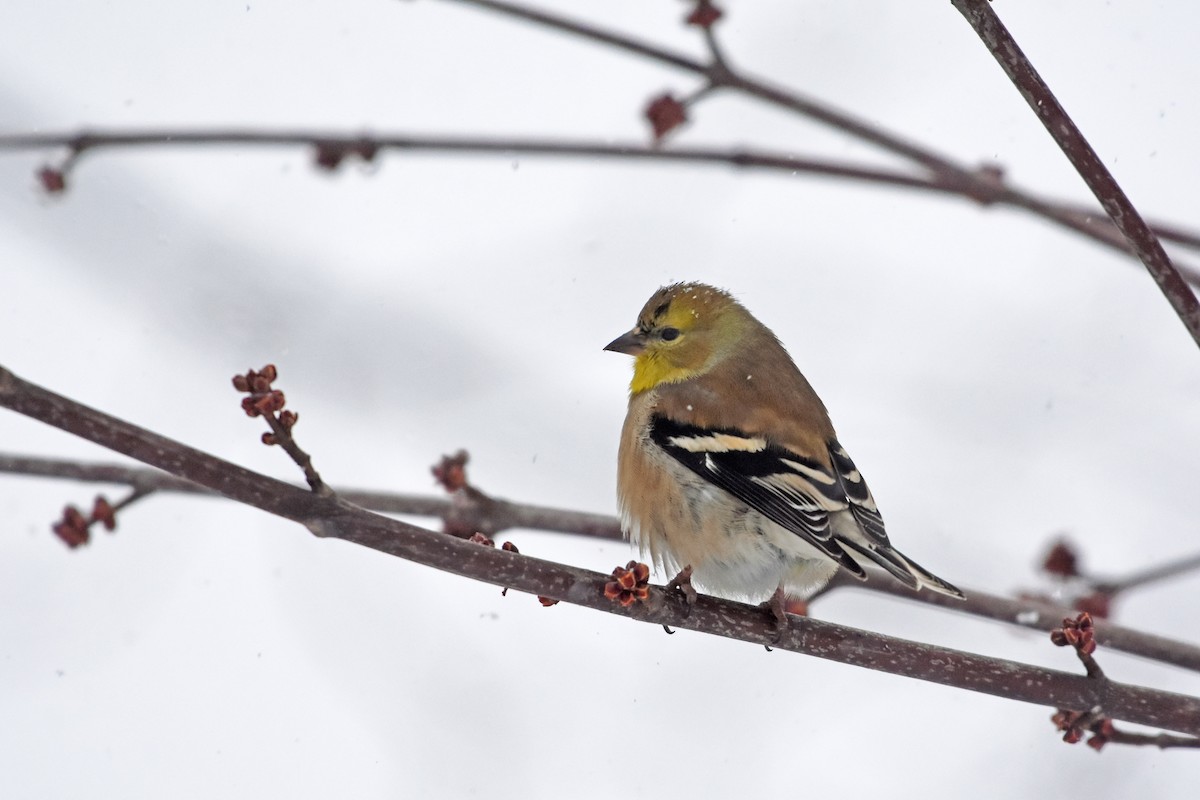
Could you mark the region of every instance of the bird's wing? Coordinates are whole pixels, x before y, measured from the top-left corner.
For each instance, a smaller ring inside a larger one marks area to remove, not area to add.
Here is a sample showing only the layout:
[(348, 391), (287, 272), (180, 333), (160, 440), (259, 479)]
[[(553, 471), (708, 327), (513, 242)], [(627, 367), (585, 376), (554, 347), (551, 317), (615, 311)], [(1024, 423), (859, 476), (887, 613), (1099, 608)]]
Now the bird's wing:
[[(924, 588), (962, 599), (963, 593), (895, 550), (890, 543), (882, 519), (867, 485), (848, 454), (834, 438), (827, 442), (831, 466), (769, 442), (764, 438), (733, 429), (715, 429), (685, 424), (658, 414), (651, 419), (650, 436), (657, 445), (690, 470), (796, 535), (861, 579), (867, 577), (856, 556), (873, 562), (914, 590)], [(848, 510), (856, 525), (831, 525), (831, 516)]]
[(848, 501), (850, 510), (867, 538), (882, 546), (890, 546), (883, 521), (873, 497), (862, 476), (846, 451), (835, 439), (828, 443), (830, 456), (838, 482), (844, 495)]
[[(706, 428), (679, 422), (656, 414), (651, 420), (650, 438), (667, 453), (696, 474), (729, 493), (769, 519), (795, 534), (858, 577), (865, 578), (864, 570), (847, 551), (846, 544), (861, 552), (863, 548), (845, 540), (833, 531), (829, 515), (849, 509), (856, 514), (874, 515), (880, 536), (886, 544), (881, 519), (860, 476), (856, 482), (831, 471), (824, 464), (768, 442), (765, 438), (744, 433), (738, 430)], [(845, 487), (849, 479), (851, 486), (861, 487), (861, 502), (857, 504)], [(853, 475), (858, 473), (846, 456)]]
[(849, 508), (857, 524), (858, 531), (845, 531), (839, 539), (840, 544), (866, 557), (883, 568), (911, 588), (916, 589), (921, 585), (921, 580), (914, 575), (913, 564), (892, 547), (886, 533), (884, 523), (871, 493), (861, 474), (847, 452), (835, 438), (828, 442), (829, 453), (838, 482), (849, 503)]

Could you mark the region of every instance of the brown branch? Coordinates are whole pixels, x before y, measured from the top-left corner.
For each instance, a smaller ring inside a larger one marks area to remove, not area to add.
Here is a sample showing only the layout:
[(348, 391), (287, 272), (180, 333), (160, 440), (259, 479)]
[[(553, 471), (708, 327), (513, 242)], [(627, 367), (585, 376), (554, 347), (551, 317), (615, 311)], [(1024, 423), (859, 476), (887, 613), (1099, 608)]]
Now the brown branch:
[(951, 0), (953, 4), (968, 21), (1092, 192), (1153, 277), (1196, 343), (1200, 346), (1200, 302), (1174, 267), (1157, 238), (1134, 207), (1124, 192), (995, 13), (988, 0)]
[(1082, 612), (1076, 616), (1064, 618), (1061, 626), (1051, 631), (1050, 638), (1053, 644), (1060, 647), (1071, 646), (1084, 666), (1089, 678), (1096, 680), (1107, 680), (1106, 676), (1094, 656), (1097, 645), (1094, 634), (1094, 622), (1090, 614)]
[(297, 466), (301, 468), (310, 487), (314, 492), (327, 495), (332, 493), (315, 468), (311, 456), (298, 445), (291, 431), (300, 417), (293, 410), (285, 410), (286, 400), (284, 393), (272, 385), (277, 376), (277, 368), (272, 364), (268, 364), (260, 371), (252, 370), (233, 376), (232, 383), (236, 391), (248, 395), (242, 399), (242, 408), (250, 418), (262, 417), (272, 430), (261, 435), (263, 445), (281, 447)]
[[(514, 552), (482, 547), (367, 512), (339, 498), (324, 497), (250, 471), (91, 409), (29, 383), (0, 368), (0, 405), (150, 464), (233, 499), (305, 525), (317, 535), (333, 536), (445, 571), (537, 595), (650, 622), (768, 645), (780, 634), (773, 621), (756, 608), (703, 596), (688, 608), (660, 589), (647, 590), (647, 600), (623, 606), (604, 597), (612, 577), (527, 557)], [(1058, 708), (1085, 711), (1100, 705), (1113, 717), (1190, 734), (1200, 733), (1200, 699), (1084, 677), (903, 640), (810, 619), (797, 619), (775, 646), (837, 661)]]
[[(448, 530), (479, 530), (491, 535), (514, 528), (558, 532), (621, 541), (620, 521), (608, 515), (517, 503), (487, 495), (487, 504), (478, 505), (467, 492), (446, 497), (363, 490), (337, 487), (335, 494), (350, 503), (379, 512), (441, 519)], [(1009, 599), (978, 590), (968, 590), (966, 601), (927, 592), (916, 593), (880, 574), (878, 579), (865, 582), (839, 575), (828, 585), (826, 592), (842, 588), (863, 589), (1029, 629), (1048, 633), (1073, 609), (1034, 599)], [(0, 454), (0, 473), (14, 474), (143, 487), (163, 492), (215, 494), (202, 486), (158, 470), (109, 464), (86, 464), (73, 461)], [(1133, 655), (1200, 672), (1200, 647), (1097, 620), (1095, 637), (1101, 645)]]
[[(1091, 734), (1087, 745), (1098, 751), (1109, 743), (1136, 745), (1155, 745), (1161, 749), (1176, 748), (1200, 748), (1200, 738), (1176, 736), (1164, 733), (1152, 734), (1132, 733), (1115, 728), (1112, 719), (1100, 705), (1086, 712), (1058, 709), (1051, 719), (1059, 730), (1064, 732), (1063, 741), (1072, 744), (1080, 742), (1086, 732)], [(1090, 680), (1107, 683), (1109, 679), (1099, 665), (1094, 655), (1097, 645), (1094, 634), (1094, 622), (1090, 614), (1083, 612), (1076, 616), (1062, 619), (1062, 626), (1051, 631), (1050, 640), (1057, 646), (1072, 646), (1083, 665)]]
[[(733, 71), (714, 48), (709, 28), (711, 64), (705, 63), (626, 36), (544, 12), (494, 0), (458, 0), (479, 7), (593, 40), (706, 77), (705, 94), (716, 87), (736, 90), (823, 123), (910, 160), (930, 170), (932, 176), (914, 176), (899, 172), (815, 159), (801, 159), (737, 151), (651, 148), (558, 142), (551, 140), (504, 140), (403, 137), (325, 136), (304, 133), (239, 131), (214, 132), (86, 133), (71, 135), (13, 135), (0, 137), (0, 149), (23, 149), (56, 145), (71, 148), (65, 163), (58, 168), (44, 167), (40, 176), (49, 191), (62, 191), (66, 184), (66, 172), (85, 151), (102, 147), (160, 144), (298, 144), (315, 146), (318, 164), (333, 169), (351, 154), (371, 161), (380, 149), (422, 149), (446, 152), (491, 152), (602, 157), (714, 163), (761, 167), (860, 180), (959, 195), (983, 204), (1002, 204), (1023, 209), (1125, 254), (1140, 253), (1111, 221), (1075, 206), (1049, 201), (1005, 183), (994, 168), (971, 169), (825, 104)], [(1200, 246), (1200, 235), (1168, 226), (1158, 226), (1158, 234), (1187, 246)], [(1200, 270), (1177, 263), (1176, 267), (1191, 283), (1200, 285)]]
[(1104, 743), (1112, 743), (1139, 746), (1154, 746), (1160, 749), (1200, 749), (1200, 738), (1174, 735), (1166, 733), (1146, 734), (1131, 732), (1116, 728), (1109, 719), (1106, 724), (1100, 723), (1092, 729), (1095, 736), (1087, 743), (1097, 749)]
[(303, 524), (317, 536), (335, 537), (458, 575), (655, 624), (699, 631), (942, 684), (1033, 703), (1084, 712), (1100, 704), (1112, 717), (1193, 735), (1200, 732), (1200, 698), (1108, 681), (1098, 682), (1064, 672), (912, 642), (812, 619), (797, 618), (782, 636), (772, 620), (755, 607), (703, 596), (687, 607), (659, 588), (647, 589), (645, 600), (625, 606), (604, 596), (612, 576), (537, 559), (508, 550), (485, 547), (374, 514), (336, 497), (323, 496), (256, 473), (112, 417), (27, 382), (0, 367), (0, 405), (166, 471), (242, 503)]
[[(895, 581), (873, 579), (865, 582), (840, 574), (829, 583), (827, 591), (843, 588), (865, 589), (910, 601), (933, 605), (1000, 622), (1042, 632), (1051, 632), (1064, 616), (1075, 614), (1075, 610), (1031, 598), (1011, 599), (972, 589), (967, 591), (965, 601), (930, 592), (915, 593)], [(1105, 647), (1149, 659), (1200, 672), (1200, 647), (1113, 624), (1105, 620), (1095, 620), (1095, 640)]]
[[(1146, 221), (1158, 238), (1163, 241), (1168, 241), (1187, 248), (1200, 250), (1200, 233), (1195, 232), (1160, 220)], [(1104, 213), (1092, 207), (1058, 201), (1053, 203), (1056, 209), (1069, 213), (1074, 213), (1080, 220), (1097, 222), (1116, 230), (1111, 221), (1105, 216), (1098, 219), (1098, 214)]]
[(1095, 590), (1112, 597), (1132, 589), (1200, 570), (1200, 553), (1189, 556), (1171, 560), (1149, 568), (1133, 572), (1121, 578), (1098, 581), (1090, 581)]
[(1066, 539), (1059, 538), (1043, 558), (1041, 567), (1046, 573), (1059, 579), (1069, 599), (1069, 604), (1078, 609), (1090, 612), (1093, 616), (1108, 617), (1114, 601), (1125, 592), (1192, 572), (1200, 571), (1200, 554), (1174, 558), (1160, 564), (1132, 571), (1124, 577), (1101, 579), (1083, 569), (1077, 548)]
[(1114, 240), (1108, 220), (1094, 219), (1043, 201), (1034, 195), (1002, 184), (994, 171), (971, 169), (956, 163), (950, 158), (858, 118), (831, 105), (735, 71), (711, 46), (713, 40), (709, 39), (711, 61), (707, 63), (586, 23), (501, 0), (455, 0), (463, 3), (605, 44), (704, 77), (707, 82), (706, 89), (721, 88), (739, 92), (821, 123), (911, 161), (929, 170), (938, 182), (959, 187), (956, 193), (987, 203), (998, 202), (1022, 208), (1108, 246), (1136, 255), (1138, 250), (1117, 233)]
[[(551, 507), (516, 503), (489, 496), (489, 504), (482, 508), (459, 496), (445, 497), (344, 488), (335, 488), (335, 493), (348, 502), (377, 512), (436, 518), (486, 531), (499, 532), (514, 528), (560, 532), (612, 540), (621, 540), (620, 523), (612, 516)], [(97, 464), (0, 453), (0, 473), (5, 473), (140, 487), (155, 491), (213, 496), (217, 493), (198, 484), (159, 470), (112, 464)]]
[[(827, 159), (802, 157), (760, 150), (683, 147), (667, 150), (636, 143), (619, 144), (553, 139), (391, 134), (346, 134), (318, 131), (229, 129), (92, 130), (68, 133), (0, 134), (0, 150), (36, 150), (65, 147), (71, 154), (69, 167), (76, 164), (80, 155), (100, 149), (163, 146), (306, 146), (342, 152), (419, 151), (450, 153), (559, 156), (692, 163), (714, 163), (737, 167), (755, 167), (790, 173), (811, 174), (964, 196), (986, 205), (1005, 200), (1004, 184), (994, 181), (966, 192), (964, 182), (912, 174), (898, 170)], [(1061, 210), (1083, 217), (1087, 212), (1064, 203)], [(1200, 234), (1186, 234), (1199, 240)]]
[(126, 496), (116, 503), (110, 503), (104, 495), (98, 495), (94, 500), (93, 508), (90, 514), (86, 515), (73, 505), (67, 505), (60, 520), (51, 526), (53, 533), (68, 547), (73, 549), (86, 544), (90, 541), (90, 533), (93, 526), (100, 524), (109, 532), (114, 532), (117, 526), (116, 517), (117, 512), (152, 494), (154, 490), (144, 487), (133, 486)]
[(728, 72), (730, 71), (726, 57), (712, 29), (706, 27), (704, 34), (710, 53), (713, 63), (717, 68)]
[(714, 87), (732, 89), (830, 126), (923, 166), (935, 173), (955, 178), (968, 184), (979, 183), (982, 192), (988, 193), (987, 180), (933, 152), (826, 104), (733, 71), (723, 59), (715, 59), (707, 63), (592, 25), (543, 11), (500, 0), (453, 0), (466, 4), (594, 41), (699, 75)]
[(1063, 741), (1072, 744), (1082, 741), (1085, 733), (1091, 733), (1086, 745), (1098, 751), (1110, 743), (1137, 746), (1156, 746), (1162, 749), (1200, 749), (1200, 737), (1180, 736), (1161, 732), (1153, 734), (1134, 733), (1116, 727), (1111, 717), (1105, 715), (1102, 709), (1097, 708), (1086, 712), (1078, 712), (1060, 709), (1050, 718), (1059, 730), (1064, 732)]
[[(219, 129), (207, 130), (156, 130), (0, 135), (0, 151), (66, 147), (71, 154), (60, 168), (42, 170), (54, 173), (54, 184), (60, 192), (65, 187), (67, 165), (76, 166), (84, 153), (110, 148), (164, 146), (310, 146), (317, 152), (318, 163), (330, 168), (341, 162), (346, 154), (376, 154), (384, 150), (561, 157), (596, 158), (715, 165), (840, 179), (966, 198), (985, 206), (1007, 206), (1021, 209), (1058, 224), (1123, 254), (1134, 255), (1131, 247), (1100, 209), (1090, 211), (1075, 204), (1040, 197), (1006, 184), (994, 168), (980, 169), (986, 181), (963, 180), (951, 174), (915, 175), (903, 171), (834, 160), (796, 156), (751, 149), (694, 148), (675, 147), (668, 149), (632, 144), (563, 141), (553, 139), (339, 134), (312, 131)], [(1200, 245), (1200, 234), (1165, 225), (1159, 232), (1185, 244)], [(1189, 281), (1200, 287), (1200, 268), (1177, 264)]]

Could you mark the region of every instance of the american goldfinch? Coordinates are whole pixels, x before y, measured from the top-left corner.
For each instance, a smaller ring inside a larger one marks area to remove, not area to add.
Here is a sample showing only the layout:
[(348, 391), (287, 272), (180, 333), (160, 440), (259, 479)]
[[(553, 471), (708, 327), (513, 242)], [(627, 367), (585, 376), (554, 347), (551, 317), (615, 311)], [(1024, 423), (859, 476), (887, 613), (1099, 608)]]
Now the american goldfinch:
[(838, 441), (825, 407), (775, 335), (726, 291), (699, 283), (680, 283), (660, 288), (645, 305), (634, 328), (608, 344), (604, 349), (636, 356), (629, 405), (619, 447), (618, 497), (624, 533), (659, 567), (673, 572), (690, 565), (693, 586), (716, 595), (755, 602), (766, 599), (781, 625), (785, 597), (805, 598), (825, 585), (840, 567), (865, 580), (863, 565), (871, 561), (914, 590), (927, 589), (962, 599), (962, 593), (892, 548), (872, 495), (852, 460)]

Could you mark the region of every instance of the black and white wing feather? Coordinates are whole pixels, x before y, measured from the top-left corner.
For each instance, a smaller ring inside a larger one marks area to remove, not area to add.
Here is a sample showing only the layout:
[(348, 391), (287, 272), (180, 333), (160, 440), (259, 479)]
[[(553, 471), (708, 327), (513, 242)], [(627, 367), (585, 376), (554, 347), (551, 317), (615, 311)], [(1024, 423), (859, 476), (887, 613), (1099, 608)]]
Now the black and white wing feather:
[[(826, 442), (832, 470), (823, 463), (735, 429), (711, 429), (680, 423), (659, 415), (651, 419), (650, 438), (667, 453), (696, 474), (723, 489), (764, 516), (797, 535), (859, 578), (867, 577), (855, 555), (875, 563), (912, 589), (928, 588), (950, 596), (963, 597), (960, 591), (898, 552), (890, 544), (882, 518), (867, 485), (850, 456), (834, 438)], [(834, 524), (840, 513), (849, 511), (856, 525)]]
[(933, 574), (892, 547), (885, 531), (883, 521), (868, 487), (848, 454), (836, 440), (830, 440), (829, 453), (840, 483), (847, 496), (854, 517), (862, 534), (861, 542), (851, 536), (840, 541), (869, 558), (902, 582), (914, 589), (927, 588), (942, 594), (961, 599), (965, 597), (960, 590)]
[[(833, 530), (830, 520), (831, 515), (851, 509), (852, 504), (840, 477), (831, 473), (823, 464), (767, 442), (765, 438), (746, 434), (735, 429), (711, 429), (680, 423), (659, 415), (651, 419), (650, 438), (662, 449), (693, 472), (729, 493), (775, 523), (794, 533), (859, 578), (866, 578), (863, 569), (847, 551), (847, 542)], [(876, 510), (874, 514), (881, 537), (882, 522)], [(864, 506), (864, 514), (872, 513)]]

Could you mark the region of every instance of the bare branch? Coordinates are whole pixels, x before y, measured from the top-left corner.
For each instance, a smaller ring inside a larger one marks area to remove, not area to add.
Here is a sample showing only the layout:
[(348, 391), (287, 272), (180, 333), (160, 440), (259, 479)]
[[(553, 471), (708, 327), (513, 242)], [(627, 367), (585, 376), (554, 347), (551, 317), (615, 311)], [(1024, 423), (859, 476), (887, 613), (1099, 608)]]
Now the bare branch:
[(1200, 553), (1170, 559), (1162, 563), (1132, 571), (1123, 577), (1102, 579), (1085, 571), (1081, 565), (1081, 559), (1076, 546), (1064, 538), (1059, 538), (1043, 558), (1042, 569), (1051, 575), (1059, 578), (1076, 593), (1080, 610), (1092, 610), (1085, 607), (1084, 603), (1095, 605), (1102, 613), (1118, 595), (1131, 590), (1200, 570)]
[[(1074, 614), (1075, 610), (1030, 598), (1011, 599), (972, 589), (966, 590), (966, 600), (960, 600), (929, 592), (916, 593), (893, 581), (879, 580), (859, 581), (851, 577), (838, 575), (830, 583), (826, 590), (845, 588), (863, 589), (891, 595), (905, 600), (933, 605), (1041, 632), (1049, 632), (1058, 627), (1062, 618)], [(1105, 620), (1095, 620), (1095, 641), (1108, 648), (1200, 672), (1200, 647), (1113, 624)]]
[(151, 494), (153, 490), (141, 487), (133, 487), (125, 497), (116, 503), (112, 503), (103, 495), (99, 495), (95, 498), (92, 511), (86, 515), (73, 505), (67, 505), (60, 520), (52, 525), (52, 531), (68, 547), (72, 549), (89, 543), (91, 528), (99, 523), (109, 532), (115, 531), (117, 512), (132, 505), (141, 499)]
[(1189, 556), (1171, 560), (1147, 569), (1136, 571), (1122, 578), (1093, 582), (1094, 589), (1112, 597), (1126, 591), (1200, 570), (1200, 553)]
[(782, 635), (771, 619), (754, 607), (704, 596), (687, 608), (659, 587), (647, 590), (645, 600), (625, 606), (606, 597), (605, 588), (612, 576), (533, 558), (508, 550), (484, 547), (368, 512), (337, 497), (323, 496), (253, 472), (82, 405), (23, 380), (0, 367), (0, 405), (162, 469), (245, 504), (303, 524), (316, 535), (335, 537), (458, 575), (655, 624), (699, 631), (910, 677), (1032, 703), (1083, 712), (1101, 705), (1109, 716), (1187, 734), (1200, 734), (1200, 698), (1107, 681), (1097, 682), (1081, 676), (894, 638), (812, 619), (797, 618)]
[[(1058, 709), (1051, 719), (1059, 730), (1064, 732), (1063, 741), (1072, 744), (1080, 742), (1086, 732), (1091, 734), (1087, 745), (1098, 751), (1109, 743), (1136, 745), (1155, 745), (1161, 749), (1176, 748), (1200, 748), (1200, 738), (1176, 736), (1164, 733), (1152, 734), (1133, 733), (1117, 729), (1102, 707), (1097, 706), (1086, 712)], [(1050, 639), (1057, 646), (1072, 646), (1084, 666), (1090, 680), (1107, 683), (1108, 679), (1094, 656), (1097, 645), (1094, 635), (1094, 622), (1090, 614), (1083, 612), (1073, 618), (1063, 618), (1062, 627), (1051, 631)]]
[[(1168, 241), (1181, 246), (1193, 249), (1200, 249), (1200, 233), (1195, 232), (1160, 220), (1147, 220), (1148, 224), (1158, 238), (1163, 241)], [(1103, 212), (1090, 207), (1063, 202), (1057, 202), (1053, 204), (1060, 210), (1074, 213), (1081, 219), (1098, 221), (1108, 225), (1112, 224), (1106, 215), (1103, 219), (1095, 220), (1096, 215)], [(1177, 262), (1176, 266), (1191, 283), (1191, 279)]]
[[(461, 521), (478, 529), (496, 532), (514, 528), (560, 532), (612, 540), (621, 540), (620, 523), (612, 516), (544, 506), (515, 503), (492, 497), (488, 508), (480, 510), (456, 498), (344, 488), (336, 488), (335, 493), (348, 502), (380, 513), (399, 514)], [(36, 457), (0, 454), (0, 473), (66, 479), (84, 482), (126, 485), (155, 491), (213, 496), (219, 494), (201, 485), (159, 470), (112, 464), (85, 463)]]
[(272, 385), (277, 376), (277, 368), (272, 364), (268, 364), (260, 371), (250, 370), (244, 374), (235, 375), (232, 380), (235, 390), (248, 395), (242, 399), (242, 408), (250, 418), (262, 417), (272, 430), (261, 435), (263, 445), (281, 447), (297, 466), (301, 468), (310, 487), (314, 492), (327, 495), (332, 493), (315, 468), (311, 456), (299, 446), (291, 432), (299, 417), (296, 412), (284, 409), (286, 402), (284, 393)]
[(688, 71), (703, 77), (714, 87), (733, 89), (814, 120), (821, 122), (923, 166), (935, 173), (955, 178), (967, 184), (980, 183), (981, 192), (990, 192), (985, 179), (939, 155), (824, 103), (804, 97), (795, 92), (773, 86), (764, 81), (733, 72), (722, 59), (707, 63), (592, 25), (501, 0), (453, 0), (458, 2), (496, 12), (508, 17), (535, 23), (543, 27), (572, 34)]
[[(618, 144), (550, 139), (348, 134), (292, 130), (271, 131), (234, 129), (172, 130), (152, 130), (0, 135), (0, 151), (66, 147), (71, 154), (60, 168), (49, 170), (65, 182), (67, 169), (75, 167), (84, 153), (109, 148), (164, 146), (313, 146), (319, 163), (330, 169), (350, 153), (377, 153), (383, 150), (568, 157), (658, 161), (666, 163), (715, 164), (801, 175), (829, 177), (961, 197), (986, 206), (998, 205), (1023, 209), (1127, 255), (1133, 255), (1133, 249), (1100, 208), (1092, 211), (1074, 204), (1037, 196), (1006, 184), (996, 168), (979, 169), (986, 181), (962, 180), (951, 174), (913, 175), (902, 171), (834, 160), (747, 149), (645, 147), (640, 144)], [(1164, 225), (1159, 232), (1185, 245), (1200, 247), (1200, 234)], [(1180, 263), (1176, 265), (1191, 283), (1200, 286), (1200, 269)]]
[(968, 21), (1087, 185), (1153, 277), (1196, 343), (1200, 346), (1200, 302), (1174, 267), (1162, 246), (1101, 160), (1016, 43), (987, 0), (951, 0), (953, 4)]
[[(1148, 734), (1137, 733), (1115, 728), (1109, 719), (1107, 727), (1102, 724), (1093, 729), (1094, 733), (1093, 739), (1088, 744), (1098, 750), (1103, 743), (1112, 743), (1139, 746), (1154, 746), (1160, 749), (1200, 749), (1200, 738), (1179, 736), (1166, 733)], [(1100, 743), (1094, 744), (1098, 739)]]
[[(938, 184), (957, 187), (954, 192), (984, 203), (997, 202), (1025, 209), (1095, 240), (1129, 253), (1135, 252), (1116, 230), (1116, 240), (1111, 237), (1108, 221), (1042, 200), (1030, 193), (1005, 185), (994, 170), (967, 168), (944, 156), (823, 102), (734, 71), (718, 51), (710, 29), (704, 29), (712, 60), (707, 64), (596, 26), (501, 0), (455, 0), (460, 2), (609, 45), (704, 77), (707, 81), (706, 89), (723, 88), (737, 91), (821, 123), (911, 161), (929, 170)], [(1181, 239), (1192, 241), (1194, 236), (1186, 233)], [(1189, 279), (1196, 283), (1194, 270)]]
[(1094, 656), (1097, 645), (1094, 634), (1094, 621), (1089, 613), (1082, 612), (1076, 616), (1062, 619), (1062, 626), (1051, 631), (1050, 638), (1053, 644), (1060, 647), (1071, 646), (1085, 667), (1088, 677), (1095, 680), (1108, 680)]
[[(495, 533), (514, 528), (560, 532), (612, 540), (622, 539), (619, 521), (611, 516), (543, 506), (522, 504), (488, 496), (488, 505), (480, 507), (466, 495), (456, 494), (449, 498), (345, 488), (337, 488), (336, 495), (351, 503), (379, 512), (439, 518), (449, 530), (468, 529)], [(868, 590), (1041, 632), (1050, 632), (1064, 616), (1074, 613), (1073, 609), (1029, 598), (1009, 599), (978, 590), (968, 590), (965, 601), (927, 592), (916, 593), (880, 574), (879, 579), (865, 582), (836, 576), (825, 591), (847, 588)], [(140, 487), (166, 492), (214, 494), (202, 486), (158, 470), (109, 464), (87, 464), (71, 461), (0, 454), (0, 472)], [(1095, 637), (1101, 645), (1122, 652), (1200, 672), (1200, 647), (1097, 620)]]

